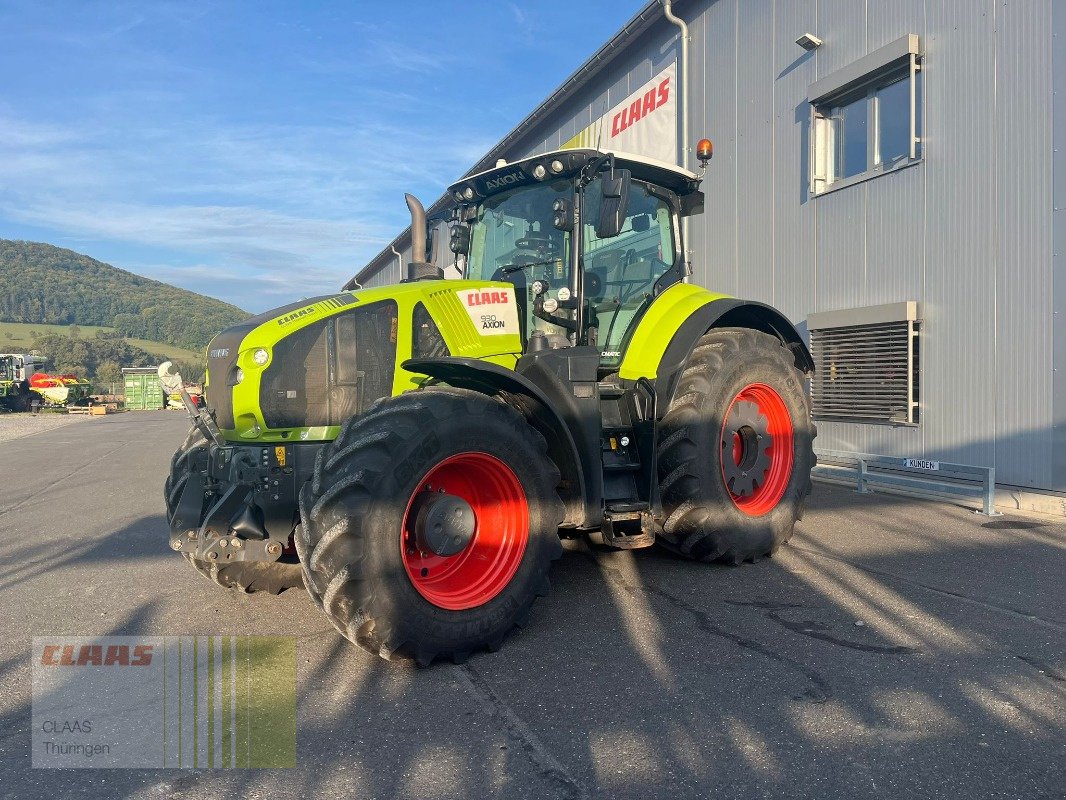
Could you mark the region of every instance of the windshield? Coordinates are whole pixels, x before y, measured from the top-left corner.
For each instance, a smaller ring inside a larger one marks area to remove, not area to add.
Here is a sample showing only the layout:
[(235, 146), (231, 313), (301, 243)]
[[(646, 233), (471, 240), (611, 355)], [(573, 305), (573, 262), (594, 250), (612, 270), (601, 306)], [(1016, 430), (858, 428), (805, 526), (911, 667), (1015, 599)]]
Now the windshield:
[(471, 229), (471, 240), (466, 277), (473, 280), (502, 280), (514, 283), (518, 290), (519, 310), (523, 320), (523, 335), (527, 336), (534, 329), (541, 330), (548, 336), (566, 336), (564, 329), (533, 316), (533, 305), (527, 289), (536, 279), (548, 281), (548, 297), (556, 297), (558, 290), (570, 285), (570, 233), (558, 230), (552, 224), (554, 201), (561, 198), (571, 202), (573, 195), (573, 185), (568, 179), (519, 188), (488, 198), (480, 208)]
[(655, 283), (673, 264), (676, 256), (673, 217), (669, 203), (655, 194), (641, 181), (632, 181), (626, 218), (618, 237), (598, 239), (595, 232), (599, 195), (594, 182), (586, 193), (583, 258), (586, 292), (589, 312), (586, 320), (589, 344), (599, 346), (605, 366), (619, 362), (624, 337), (650, 297)]

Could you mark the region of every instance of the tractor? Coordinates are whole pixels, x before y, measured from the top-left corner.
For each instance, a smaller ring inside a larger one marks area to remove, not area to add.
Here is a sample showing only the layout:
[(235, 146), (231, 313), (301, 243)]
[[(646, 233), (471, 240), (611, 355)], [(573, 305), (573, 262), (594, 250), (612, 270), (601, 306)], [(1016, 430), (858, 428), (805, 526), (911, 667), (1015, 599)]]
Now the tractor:
[[(789, 319), (765, 304), (720, 295), (689, 282), (682, 219), (702, 212), (701, 174), (640, 156), (573, 148), (531, 157), (464, 178), (451, 187), (450, 245), (464, 278), (444, 281), (421, 204), (410, 195), (412, 252), (406, 279), (395, 285), (344, 291), (275, 309), (220, 332), (209, 345), (205, 409), (187, 402), (195, 424), (173, 460), (165, 488), (171, 547), (208, 578), (232, 590), (277, 592), (301, 584), (343, 637), (387, 659), (461, 661), (474, 652), (497, 649), (549, 587), (549, 570), (567, 538), (588, 537), (600, 546), (631, 550), (657, 545), (692, 560), (738, 564), (768, 556), (789, 539), (809, 493), (815, 431), (805, 387), (815, 363)], [(709, 143), (700, 142), (699, 156), (709, 158)]]
[(24, 354), (0, 354), (0, 408), (11, 411), (22, 412), (31, 410), (34, 398), (38, 397), (30, 387), (30, 377), (36, 364), (39, 360), (30, 355)]

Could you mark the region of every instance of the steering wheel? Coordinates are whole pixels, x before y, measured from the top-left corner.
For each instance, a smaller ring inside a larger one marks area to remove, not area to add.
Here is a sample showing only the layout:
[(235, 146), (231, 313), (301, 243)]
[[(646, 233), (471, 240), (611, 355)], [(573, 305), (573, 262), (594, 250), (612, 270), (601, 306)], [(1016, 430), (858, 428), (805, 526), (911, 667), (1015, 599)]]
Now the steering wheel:
[(515, 241), (515, 247), (526, 250), (533, 250), (546, 255), (554, 255), (558, 254), (560, 250), (560, 246), (558, 242), (547, 235), (530, 232), (524, 237)]

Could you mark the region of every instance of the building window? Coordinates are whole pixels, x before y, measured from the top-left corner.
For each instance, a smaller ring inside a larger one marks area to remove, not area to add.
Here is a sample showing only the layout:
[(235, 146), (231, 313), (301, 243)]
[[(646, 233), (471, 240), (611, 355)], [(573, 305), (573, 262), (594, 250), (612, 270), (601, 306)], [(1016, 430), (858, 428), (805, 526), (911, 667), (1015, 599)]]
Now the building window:
[(815, 195), (861, 181), (919, 161), (922, 155), (921, 124), (921, 67), (917, 36), (909, 35), (810, 86), (812, 143), (810, 190)]
[(916, 301), (813, 314), (808, 317), (812, 354), (816, 367), (811, 386), (813, 415), (815, 419), (848, 422), (913, 425), (919, 422), (920, 363), (919, 359), (920, 329)]

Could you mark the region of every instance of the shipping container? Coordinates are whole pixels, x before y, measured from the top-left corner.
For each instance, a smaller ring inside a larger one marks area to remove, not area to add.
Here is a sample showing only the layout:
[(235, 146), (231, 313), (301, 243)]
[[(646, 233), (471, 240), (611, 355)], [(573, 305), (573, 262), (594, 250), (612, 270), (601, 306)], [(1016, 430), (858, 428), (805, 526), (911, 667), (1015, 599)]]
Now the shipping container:
[(159, 410), (164, 408), (165, 399), (156, 367), (138, 367), (136, 368), (123, 368), (125, 403), (125, 407), (130, 410)]

